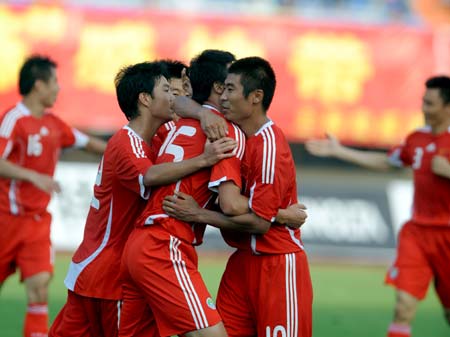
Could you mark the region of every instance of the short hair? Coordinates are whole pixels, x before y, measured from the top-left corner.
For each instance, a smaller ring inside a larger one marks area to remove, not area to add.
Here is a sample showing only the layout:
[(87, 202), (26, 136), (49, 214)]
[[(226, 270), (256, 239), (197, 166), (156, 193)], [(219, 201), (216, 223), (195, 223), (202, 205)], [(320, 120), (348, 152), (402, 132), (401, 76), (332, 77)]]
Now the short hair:
[(131, 120), (139, 116), (138, 105), (139, 93), (149, 93), (153, 98), (153, 91), (159, 80), (163, 77), (168, 77), (167, 69), (163, 62), (156, 61), (154, 62), (143, 62), (122, 68), (115, 77), (115, 84), (118, 103), (127, 120)]
[(276, 84), (276, 77), (274, 71), (269, 62), (259, 57), (246, 57), (238, 60), (231, 65), (228, 72), (234, 74), (241, 75), (240, 81), (243, 87), (243, 93), (246, 98), (253, 91), (258, 89), (262, 90), (264, 94), (262, 104), (264, 111), (268, 110), (274, 95)]
[(32, 55), (26, 59), (20, 70), (19, 75), (19, 91), (22, 96), (28, 95), (32, 90), (36, 81), (39, 80), (46, 82), (49, 80), (52, 74), (52, 69), (55, 69), (57, 66), (56, 62), (48, 57), (40, 55)]
[(428, 79), (425, 84), (427, 89), (439, 89), (440, 95), (445, 105), (450, 103), (450, 78), (446, 76), (436, 76)]
[(209, 98), (212, 89), (215, 82), (224, 83), (227, 75), (227, 68), (228, 64), (234, 61), (235, 57), (232, 53), (225, 51), (208, 49), (204, 51), (200, 54), (191, 60), (189, 69), (187, 69), (193, 92), (192, 98), (197, 102), (201, 104), (205, 102)]
[(182, 77), (182, 70), (184, 69), (188, 69), (187, 65), (180, 61), (174, 60), (167, 59), (160, 61), (166, 66), (168, 74), (168, 78), (166, 79), (178, 78), (176, 79), (181, 79)]

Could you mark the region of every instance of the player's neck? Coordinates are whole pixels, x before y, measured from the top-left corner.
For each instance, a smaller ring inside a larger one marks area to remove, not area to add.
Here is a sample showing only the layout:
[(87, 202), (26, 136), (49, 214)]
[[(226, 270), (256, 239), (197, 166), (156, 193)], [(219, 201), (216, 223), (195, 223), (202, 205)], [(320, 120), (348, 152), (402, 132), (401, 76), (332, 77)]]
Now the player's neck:
[(34, 97), (29, 95), (23, 97), (22, 102), (29, 110), (32, 116), (39, 118), (43, 116), (45, 112), (45, 107)]
[(158, 129), (163, 123), (161, 120), (152, 118), (151, 116), (140, 115), (128, 123), (128, 127), (132, 129), (143, 139), (147, 142), (150, 142), (152, 138), (156, 133)]
[(209, 105), (215, 108), (219, 111), (220, 111), (220, 102), (217, 100), (213, 99), (209, 99), (204, 102), (204, 105)]
[(446, 122), (448, 123), (443, 123), (438, 126), (432, 127), (431, 129), (431, 133), (435, 135), (438, 135), (447, 131), (450, 127), (450, 121)]
[(245, 120), (240, 123), (239, 126), (245, 134), (246, 134), (247, 138), (252, 136), (265, 124), (269, 121), (269, 119), (266, 114), (257, 113), (253, 113), (252, 116)]

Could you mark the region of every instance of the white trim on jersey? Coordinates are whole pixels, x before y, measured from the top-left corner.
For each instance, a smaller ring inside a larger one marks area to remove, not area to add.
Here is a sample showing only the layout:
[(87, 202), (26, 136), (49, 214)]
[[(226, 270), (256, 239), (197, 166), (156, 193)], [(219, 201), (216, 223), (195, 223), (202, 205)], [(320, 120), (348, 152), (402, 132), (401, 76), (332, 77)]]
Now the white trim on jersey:
[(144, 200), (148, 200), (150, 196), (151, 192), (151, 188), (144, 185), (144, 176), (141, 174), (140, 173), (138, 178), (139, 182), (140, 190), (140, 195)]
[(72, 132), (75, 138), (75, 141), (73, 145), (74, 148), (85, 148), (89, 142), (89, 136), (87, 135), (75, 128), (72, 128)]
[(287, 322), (286, 323), (287, 337), (294, 337), (298, 336), (298, 306), (297, 299), (296, 264), (296, 257), (294, 253), (285, 254), (286, 260), (286, 302), (287, 306), (286, 311)]
[(147, 157), (143, 149), (143, 148), (142, 144), (143, 140), (133, 129), (126, 125), (123, 128), (127, 130), (130, 141), (130, 144), (132, 148), (133, 152), (137, 158), (145, 158)]
[(298, 240), (295, 236), (296, 231), (299, 229), (295, 230), (287, 226), (284, 227), (288, 230), (288, 231), (290, 235), (292, 240), (297, 246), (303, 250), (304, 250), (304, 247), (299, 239)]
[(262, 184), (273, 184), (274, 182), (275, 171), (276, 153), (276, 142), (274, 133), (272, 127), (268, 127), (260, 131), (264, 141), (263, 152), (262, 175)]
[(209, 182), (208, 185), (208, 189), (216, 193), (218, 193), (218, 188), (222, 182), (228, 181), (228, 177), (226, 176), (223, 177), (217, 180)]
[(178, 248), (181, 243), (179, 239), (173, 236), (170, 236), (170, 258), (173, 264), (174, 270), (180, 286), (190, 310), (194, 322), (197, 330), (206, 328), (209, 326), (208, 321), (201, 302), (192, 282), (189, 274), (186, 268), (186, 262), (183, 260), (181, 252)]
[(69, 290), (74, 291), (76, 281), (79, 276), (84, 269), (88, 265), (102, 252), (104, 248), (108, 243), (111, 231), (112, 220), (113, 212), (113, 201), (111, 198), (110, 206), (109, 204), (110, 209), (106, 228), (104, 237), (100, 245), (94, 252), (94, 253), (89, 256), (84, 260), (78, 263), (71, 261), (67, 275), (64, 281), (64, 283)]
[(29, 110), (24, 104), (20, 102), (12, 109), (6, 113), (4, 117), (0, 126), (0, 136), (6, 138), (10, 138), (11, 134), (14, 129), (16, 122), (22, 117), (30, 115), (30, 111)]
[(404, 165), (401, 159), (400, 158), (401, 149), (400, 148), (396, 148), (388, 157), (388, 162), (391, 166), (398, 167), (404, 167)]
[(2, 156), (3, 159), (6, 159), (9, 155), (10, 154), (13, 147), (13, 143), (12, 140), (8, 140), (7, 144), (3, 153)]
[(146, 225), (151, 225), (153, 224), (155, 219), (160, 218), (165, 218), (170, 217), (166, 214), (156, 214), (148, 217), (147, 218), (144, 223)]
[(169, 121), (169, 122), (164, 123), (165, 129), (169, 131), (175, 128), (176, 127), (174, 122), (173, 121)]
[(10, 187), (8, 193), (10, 205), (10, 209), (11, 213), (12, 214), (16, 215), (19, 214), (19, 208), (17, 203), (16, 190), (16, 181), (13, 179), (11, 179)]
[(233, 127), (235, 131), (235, 140), (237, 141), (238, 145), (233, 151), (233, 154), (235, 154), (235, 156), (241, 160), (244, 154), (245, 150), (246, 140), (245, 135), (241, 129), (236, 126), (237, 125), (232, 124)]

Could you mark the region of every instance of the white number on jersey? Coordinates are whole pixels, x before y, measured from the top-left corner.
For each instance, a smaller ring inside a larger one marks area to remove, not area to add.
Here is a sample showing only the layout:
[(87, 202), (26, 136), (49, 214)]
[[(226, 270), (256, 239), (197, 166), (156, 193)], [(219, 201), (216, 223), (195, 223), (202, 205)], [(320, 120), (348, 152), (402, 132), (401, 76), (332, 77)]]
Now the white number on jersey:
[(266, 337), (286, 337), (287, 335), (285, 327), (281, 326), (282, 325), (277, 325), (273, 330), (273, 332), (271, 332), (271, 328), (270, 326), (266, 326)]
[(41, 134), (34, 134), (28, 136), (27, 153), (28, 156), (34, 156), (38, 157), (42, 154), (43, 146), (41, 142), (40, 143), (41, 138)]
[(172, 135), (174, 136), (168, 135), (167, 139), (169, 139), (169, 141), (161, 147), (159, 154), (160, 156), (163, 152), (164, 153), (170, 154), (174, 156), (173, 162), (178, 162), (183, 160), (184, 156), (184, 149), (180, 146), (172, 144), (179, 135), (184, 135), (190, 137), (194, 136), (196, 132), (196, 128), (189, 126), (182, 126)]
[(422, 148), (418, 147), (417, 146), (414, 150), (414, 155), (413, 160), (412, 169), (416, 170), (420, 168), (421, 166), (424, 151)]

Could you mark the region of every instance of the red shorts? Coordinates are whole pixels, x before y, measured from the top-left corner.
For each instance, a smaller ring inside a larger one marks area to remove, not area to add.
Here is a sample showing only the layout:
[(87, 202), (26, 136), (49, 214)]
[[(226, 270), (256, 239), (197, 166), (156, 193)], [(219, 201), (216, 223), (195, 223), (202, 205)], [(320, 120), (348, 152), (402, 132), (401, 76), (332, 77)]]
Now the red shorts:
[(385, 282), (394, 286), (398, 289), (406, 292), (421, 300), (425, 297), (430, 283), (433, 278), (437, 293), (444, 307), (450, 308), (450, 227), (428, 226), (414, 224), (413, 222), (409, 222), (404, 225), (399, 234), (396, 260), (392, 266), (388, 271)]
[(265, 255), (254, 255), (249, 251), (238, 250), (230, 258), (220, 284), (217, 302), (218, 309), (230, 337), (244, 337), (265, 336), (269, 337), (286, 336), (310, 337), (312, 333), (312, 288), (308, 264), (306, 255), (303, 251), (289, 254)]
[(49, 331), (49, 337), (57, 337), (61, 336), (68, 337), (91, 337), (106, 336), (113, 337), (118, 336), (118, 323), (119, 301), (115, 300), (109, 300), (86, 297), (78, 295), (69, 290), (68, 293), (67, 302), (56, 317)]
[(41, 215), (27, 216), (14, 216), (7, 214), (0, 214), (0, 283), (3, 283), (6, 278), (12, 274), (19, 268), (21, 273), (21, 281), (41, 272), (53, 272), (53, 255), (50, 238), (50, 232), (51, 216), (48, 212)]
[(198, 258), (194, 247), (190, 244), (182, 241), (168, 233), (164, 228), (155, 225), (136, 229), (132, 232), (125, 247), (122, 259), (123, 293), (123, 303), (120, 320), (120, 327), (119, 336), (138, 336), (137, 332), (141, 331), (140, 335), (151, 336), (141, 330), (152, 329), (153, 318), (161, 336), (181, 335), (187, 332), (202, 329), (218, 324), (221, 320), (214, 303), (206, 287), (198, 270)]

